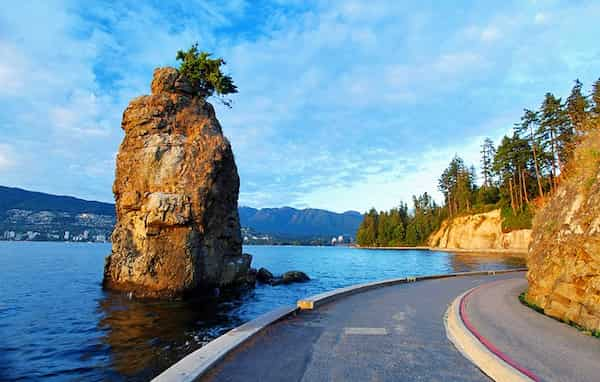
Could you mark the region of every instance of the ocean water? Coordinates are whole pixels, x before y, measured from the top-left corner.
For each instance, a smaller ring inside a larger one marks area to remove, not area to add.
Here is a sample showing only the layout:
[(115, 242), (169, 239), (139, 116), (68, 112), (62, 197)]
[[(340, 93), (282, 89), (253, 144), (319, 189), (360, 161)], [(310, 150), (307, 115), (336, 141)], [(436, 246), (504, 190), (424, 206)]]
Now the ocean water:
[(0, 380), (78, 380), (93, 381), (148, 380), (187, 354), (224, 332), (276, 307), (295, 303), (298, 298), (353, 284), (396, 277), (480, 270), (494, 270), (520, 267), (524, 265), (522, 258), (503, 255), (481, 255), (413, 250), (400, 251), (359, 249), (338, 247), (247, 246), (243, 250), (252, 254), (254, 267), (265, 267), (277, 274), (290, 270), (302, 270), (313, 279), (308, 283), (274, 286), (259, 285), (254, 289), (222, 301), (132, 301), (122, 294), (103, 291), (101, 287), (104, 258), (110, 251), (110, 244), (21, 242), (0, 242)]

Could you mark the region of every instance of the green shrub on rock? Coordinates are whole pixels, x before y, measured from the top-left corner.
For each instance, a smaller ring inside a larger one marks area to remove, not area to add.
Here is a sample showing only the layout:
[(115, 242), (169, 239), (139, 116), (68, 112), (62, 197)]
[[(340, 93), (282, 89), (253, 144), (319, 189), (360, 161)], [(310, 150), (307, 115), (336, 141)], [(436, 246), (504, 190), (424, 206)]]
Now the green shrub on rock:
[(221, 102), (230, 107), (231, 101), (222, 97), (228, 94), (237, 93), (237, 87), (230, 76), (222, 73), (221, 66), (227, 63), (221, 58), (211, 59), (211, 53), (198, 51), (198, 45), (196, 42), (191, 48), (186, 51), (179, 50), (175, 58), (182, 63), (178, 69), (179, 73), (185, 76), (190, 82), (194, 90), (204, 97), (209, 97), (215, 94), (220, 97)]

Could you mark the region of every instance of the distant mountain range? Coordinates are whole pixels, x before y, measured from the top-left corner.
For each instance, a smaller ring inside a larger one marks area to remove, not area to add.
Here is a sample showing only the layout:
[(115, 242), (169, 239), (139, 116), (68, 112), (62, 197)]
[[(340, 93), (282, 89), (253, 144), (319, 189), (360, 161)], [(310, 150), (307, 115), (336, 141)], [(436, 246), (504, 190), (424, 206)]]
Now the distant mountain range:
[(342, 213), (337, 213), (325, 210), (317, 209), (304, 209), (300, 210), (290, 207), (257, 209), (249, 207), (240, 207), (239, 211), (241, 223), (243, 227), (248, 227), (258, 232), (284, 236), (295, 236), (295, 237), (340, 235), (344, 234), (354, 236), (362, 220), (362, 216), (359, 212), (353, 211), (349, 211)]
[[(71, 235), (89, 231), (88, 235), (108, 235), (112, 229), (115, 219), (114, 204), (85, 200), (69, 196), (62, 196), (30, 191), (11, 187), (0, 186), (0, 239), (5, 231), (33, 231), (40, 232), (42, 238), (50, 237), (54, 238), (58, 235), (62, 239), (65, 231), (70, 231)], [(254, 232), (288, 238), (324, 237), (345, 234), (353, 237), (362, 219), (361, 214), (355, 211), (339, 213), (318, 209), (304, 209), (300, 210), (290, 207), (257, 209), (249, 207), (239, 207), (241, 226)]]

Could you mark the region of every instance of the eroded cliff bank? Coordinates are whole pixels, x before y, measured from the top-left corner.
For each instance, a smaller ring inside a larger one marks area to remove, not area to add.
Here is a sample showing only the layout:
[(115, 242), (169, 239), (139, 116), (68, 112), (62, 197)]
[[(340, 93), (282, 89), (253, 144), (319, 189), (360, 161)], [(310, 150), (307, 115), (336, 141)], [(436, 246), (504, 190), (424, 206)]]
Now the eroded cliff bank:
[(493, 251), (502, 251), (526, 253), (531, 239), (531, 230), (527, 229), (516, 230), (506, 233), (502, 231), (502, 222), (501, 209), (490, 211), (491, 212), (456, 217), (452, 219), (448, 219), (443, 222), (439, 230), (435, 232), (429, 237), (428, 245), (433, 248), (456, 250)]
[(566, 321), (570, 321), (592, 330), (600, 330), (600, 132), (596, 131), (590, 134), (578, 147), (567, 171), (568, 177), (562, 183), (554, 196), (535, 216), (533, 228), (533, 239), (527, 262), (529, 270), (527, 276), (529, 284), (526, 300), (543, 308), (546, 314)]
[(112, 252), (105, 262), (104, 287), (131, 292), (136, 296), (151, 297), (172, 297), (194, 292), (241, 285), (249, 281), (251, 256), (243, 254), (238, 209), (239, 178), (232, 150), (228, 141), (223, 134), (212, 105), (192, 90), (190, 83), (173, 68), (155, 69), (151, 87), (152, 94), (133, 99), (123, 114), (122, 127), (126, 134), (117, 155), (115, 180), (113, 187), (116, 203), (117, 222), (112, 237)]

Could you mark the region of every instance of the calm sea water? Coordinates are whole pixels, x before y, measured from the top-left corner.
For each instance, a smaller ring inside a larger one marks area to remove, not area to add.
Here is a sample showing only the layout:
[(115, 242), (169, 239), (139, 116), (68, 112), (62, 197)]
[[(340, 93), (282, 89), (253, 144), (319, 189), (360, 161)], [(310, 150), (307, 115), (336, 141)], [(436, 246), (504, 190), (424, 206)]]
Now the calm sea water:
[(188, 301), (157, 302), (130, 300), (120, 294), (103, 291), (101, 285), (104, 258), (110, 251), (110, 244), (43, 243), (31, 242), (0, 242), (0, 380), (82, 380), (91, 381), (148, 380), (185, 355), (200, 347), (209, 340), (242, 323), (281, 305), (292, 304), (302, 297), (353, 284), (395, 277), (468, 271), (513, 268), (523, 266), (523, 260), (516, 257), (499, 256), (457, 255), (443, 252), (363, 250), (340, 247), (303, 247), (247, 246), (244, 250), (254, 256), (253, 266), (267, 268), (276, 273), (292, 270), (302, 270), (312, 278), (311, 282), (284, 286), (260, 286), (230, 300), (212, 303)]

